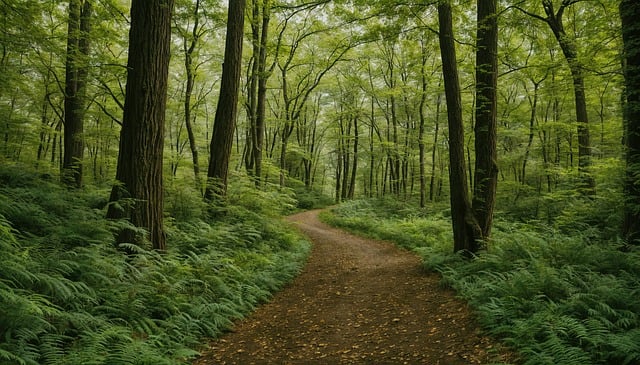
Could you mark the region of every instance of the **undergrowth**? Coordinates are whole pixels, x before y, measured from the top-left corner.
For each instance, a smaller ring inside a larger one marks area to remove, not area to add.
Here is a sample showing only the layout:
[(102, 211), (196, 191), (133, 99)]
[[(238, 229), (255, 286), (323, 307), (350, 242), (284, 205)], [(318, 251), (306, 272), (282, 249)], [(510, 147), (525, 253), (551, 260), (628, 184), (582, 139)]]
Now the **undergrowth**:
[[(426, 267), (442, 274), (444, 283), (453, 287), (474, 309), (482, 326), (489, 332), (520, 353), (524, 365), (640, 364), (640, 249), (623, 250), (613, 234), (605, 241), (602, 232), (597, 226), (584, 227), (591, 218), (588, 214), (598, 209), (584, 202), (571, 202), (552, 224), (532, 223), (509, 223), (498, 217), (495, 222), (490, 250), (469, 261), (452, 253), (452, 241), (450, 223), (445, 209), (432, 207), (422, 211), (416, 207), (398, 208), (398, 203), (385, 201), (355, 201), (346, 203), (323, 215), (325, 221), (371, 237), (391, 240), (422, 255)], [(575, 217), (576, 225), (571, 224), (571, 216)]]
[(278, 212), (287, 211), (295, 201), (280, 193), (265, 191), (255, 193), (232, 191), (225, 216), (217, 222), (208, 222), (200, 212), (206, 211), (195, 192), (168, 188), (168, 210), (174, 217), (168, 217), (168, 252), (161, 254), (142, 247), (127, 246), (136, 253), (128, 256), (114, 246), (112, 230), (126, 222), (109, 222), (103, 218), (107, 192), (89, 188), (79, 192), (71, 192), (32, 173), (7, 167), (0, 169), (0, 312), (0, 364), (181, 364), (196, 356), (200, 346), (229, 327), (231, 321), (244, 315), (296, 275), (308, 253), (309, 245), (277, 219)]

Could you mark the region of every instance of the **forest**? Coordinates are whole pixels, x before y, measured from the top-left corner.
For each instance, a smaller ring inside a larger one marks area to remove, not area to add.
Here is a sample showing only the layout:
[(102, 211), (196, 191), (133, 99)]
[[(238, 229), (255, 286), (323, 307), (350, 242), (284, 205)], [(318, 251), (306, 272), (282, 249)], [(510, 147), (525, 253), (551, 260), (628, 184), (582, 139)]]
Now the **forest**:
[(294, 279), (304, 266), (313, 243), (281, 218), (303, 210), (324, 209), (320, 216), (326, 223), (375, 239), (388, 240), (420, 256), (426, 271), (433, 271), (469, 305), (484, 331), (516, 353), (520, 364), (640, 364), (640, 4), (633, 0), (435, 0), (431, 1), (345, 0), (0, 0), (0, 134), (0, 364), (187, 364), (197, 358), (208, 340), (216, 338)]

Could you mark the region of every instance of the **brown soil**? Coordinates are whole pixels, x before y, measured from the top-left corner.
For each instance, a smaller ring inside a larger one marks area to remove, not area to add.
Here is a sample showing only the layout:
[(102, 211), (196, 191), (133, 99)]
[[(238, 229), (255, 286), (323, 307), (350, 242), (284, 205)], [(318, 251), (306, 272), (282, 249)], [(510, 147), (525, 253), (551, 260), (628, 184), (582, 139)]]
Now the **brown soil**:
[(313, 248), (305, 268), (297, 278), (249, 317), (238, 323), (232, 331), (211, 343), (209, 348), (194, 364), (398, 364), (482, 364), (508, 362), (513, 358), (478, 330), (466, 305), (455, 297), (454, 293), (439, 286), (439, 275), (424, 271), (418, 257), (389, 243), (361, 238), (327, 226), (318, 220), (318, 211), (309, 211), (289, 217), (313, 242)]

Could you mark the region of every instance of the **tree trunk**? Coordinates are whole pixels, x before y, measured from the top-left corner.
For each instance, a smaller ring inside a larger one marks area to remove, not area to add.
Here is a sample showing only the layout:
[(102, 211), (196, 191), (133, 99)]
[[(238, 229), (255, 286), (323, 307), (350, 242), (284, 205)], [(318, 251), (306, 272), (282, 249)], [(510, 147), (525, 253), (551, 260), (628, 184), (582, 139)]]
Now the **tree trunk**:
[[(352, 124), (351, 116), (346, 116), (346, 128), (343, 124), (344, 119), (341, 116), (340, 121), (340, 125), (341, 129), (340, 138), (341, 143), (340, 144), (343, 168), (342, 169), (342, 184), (341, 197), (342, 201), (346, 201), (348, 197), (350, 170), (350, 140), (351, 122)], [(341, 115), (344, 113), (341, 109)]]
[(421, 91), (419, 107), (419, 125), (418, 136), (419, 158), (419, 171), (420, 193), (420, 207), (423, 208), (426, 206), (426, 187), (425, 154), (425, 144), (424, 140), (425, 122), (425, 108), (426, 104), (427, 90), (426, 66), (427, 57), (426, 48), (423, 40), (421, 47)]
[(62, 169), (62, 181), (69, 186), (81, 187), (83, 171), (82, 162), (84, 155), (84, 139), (83, 134), (84, 104), (86, 81), (88, 73), (89, 39), (89, 34), (91, 30), (91, 18), (92, 6), (89, 0), (69, 0), (69, 9), (65, 88), (64, 105), (64, 145)]
[(358, 161), (359, 136), (358, 121), (358, 115), (355, 115), (353, 120), (354, 128), (354, 134), (353, 157), (353, 162), (351, 168), (351, 175), (348, 193), (348, 199), (354, 199), (357, 173)]
[(244, 11), (246, 0), (238, 0), (229, 2), (226, 42), (220, 93), (215, 117), (210, 149), (210, 159), (207, 177), (208, 181), (205, 193), (205, 200), (212, 201), (215, 196), (225, 196), (227, 188), (229, 167), (236, 121), (241, 68), (244, 25)]
[(441, 0), (438, 5), (439, 31), (439, 36), (447, 106), (449, 131), (450, 185), (451, 214), (454, 239), (454, 251), (470, 254), (478, 250), (476, 239), (480, 237), (480, 229), (471, 211), (465, 162), (464, 149), (464, 127), (462, 113), (461, 100), (452, 23), (451, 5), (448, 0)]
[[(254, 17), (252, 26), (253, 42), (253, 62), (251, 92), (255, 94), (250, 101), (256, 104), (252, 106), (252, 113), (256, 114), (251, 116), (252, 127), (251, 132), (251, 155), (252, 159), (251, 163), (256, 186), (261, 186), (262, 164), (265, 134), (266, 106), (267, 83), (268, 79), (271, 74), (271, 69), (267, 73), (266, 63), (268, 32), (270, 20), (271, 4), (271, 0), (263, 0), (261, 10), (258, 1), (254, 1)], [(260, 17), (261, 18), (260, 27), (258, 24)]]
[[(131, 26), (129, 36), (129, 45), (128, 70), (124, 110), (116, 177), (117, 182), (112, 189), (107, 217), (113, 219), (128, 218), (134, 226), (147, 229), (150, 241), (154, 249), (165, 250), (166, 240), (163, 224), (163, 151), (165, 114), (170, 53), (172, 0), (149, 1), (145, 0), (133, 0), (131, 7)], [(139, 244), (143, 239), (134, 230), (124, 229), (118, 233), (116, 239), (118, 243), (130, 243)]]
[[(437, 97), (436, 106), (435, 126), (433, 147), (431, 152), (432, 162), (429, 196), (430, 201), (435, 201), (435, 195), (436, 163), (436, 157), (438, 142), (440, 123), (440, 113), (442, 98), (440, 92)], [(442, 156), (438, 156), (440, 160)], [(442, 173), (439, 175), (442, 176)]]
[(534, 138), (536, 116), (537, 114), (537, 107), (539, 95), (538, 91), (540, 84), (543, 81), (537, 82), (533, 81), (534, 85), (534, 94), (533, 99), (529, 98), (531, 102), (531, 111), (529, 125), (529, 133), (527, 145), (525, 151), (525, 155), (523, 159), (521, 176), (522, 184), (526, 186), (526, 168)]
[(335, 199), (336, 204), (341, 202), (342, 182), (342, 158), (343, 160), (341, 142), (339, 141), (339, 145), (336, 152), (337, 153), (336, 170), (336, 176)]
[(194, 23), (192, 31), (192, 40), (188, 47), (185, 39), (184, 49), (185, 55), (185, 68), (187, 77), (186, 84), (184, 104), (184, 118), (187, 131), (192, 158), (195, 183), (199, 192), (202, 192), (202, 185), (200, 179), (199, 157), (193, 125), (196, 118), (191, 116), (192, 109), (191, 100), (194, 88), (196, 76), (194, 72), (193, 59), (193, 55), (198, 43), (200, 35), (199, 24), (200, 16), (199, 14), (200, 0), (196, 0), (194, 11)]
[(628, 243), (633, 244), (640, 244), (640, 180), (637, 176), (640, 176), (640, 21), (640, 4), (633, 0), (621, 0), (620, 5), (620, 11), (622, 23), (622, 31), (624, 46), (624, 54), (626, 63), (624, 71), (626, 92), (625, 115), (626, 149), (626, 174), (624, 188), (625, 192), (624, 221), (622, 232)]
[(482, 236), (478, 238), (486, 242), (490, 236), (494, 212), (497, 182), (498, 178), (497, 155), (497, 73), (498, 69), (497, 64), (498, 39), (497, 0), (478, 0), (477, 23), (476, 85), (476, 97), (475, 150), (475, 162), (474, 191), (472, 205), (475, 217), (480, 227)]
[(583, 66), (578, 57), (577, 47), (574, 39), (570, 38), (566, 33), (563, 22), (563, 16), (565, 8), (574, 2), (564, 1), (556, 13), (554, 10), (553, 4), (551, 0), (543, 0), (543, 6), (547, 16), (546, 21), (549, 25), (568, 63), (571, 73), (573, 82), (578, 140), (578, 168), (581, 181), (580, 189), (582, 194), (589, 195), (595, 194), (596, 183), (590, 171), (591, 161), (591, 151), (589, 130), (588, 123), (588, 117), (583, 70)]
[(369, 152), (370, 156), (369, 161), (369, 179), (368, 183), (369, 187), (369, 198), (372, 198), (374, 195), (374, 173), (377, 178), (377, 173), (375, 173), (375, 152), (374, 140), (375, 120), (375, 116), (374, 101), (371, 97), (370, 123), (371, 122), (369, 133)]

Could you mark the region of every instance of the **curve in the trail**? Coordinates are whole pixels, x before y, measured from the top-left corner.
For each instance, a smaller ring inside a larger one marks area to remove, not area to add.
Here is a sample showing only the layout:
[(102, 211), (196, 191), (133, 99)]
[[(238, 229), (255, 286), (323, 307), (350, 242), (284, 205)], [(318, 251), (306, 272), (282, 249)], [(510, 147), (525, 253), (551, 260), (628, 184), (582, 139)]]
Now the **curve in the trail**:
[(481, 364), (499, 362), (501, 357), (490, 340), (481, 334), (470, 317), (467, 307), (449, 291), (440, 287), (438, 275), (424, 272), (418, 257), (389, 243), (361, 238), (323, 224), (318, 218), (319, 211), (309, 211), (288, 217), (313, 243), (312, 251), (305, 267), (298, 277), (253, 314), (237, 324), (233, 330), (210, 344), (210, 349), (194, 364), (452, 364)]

